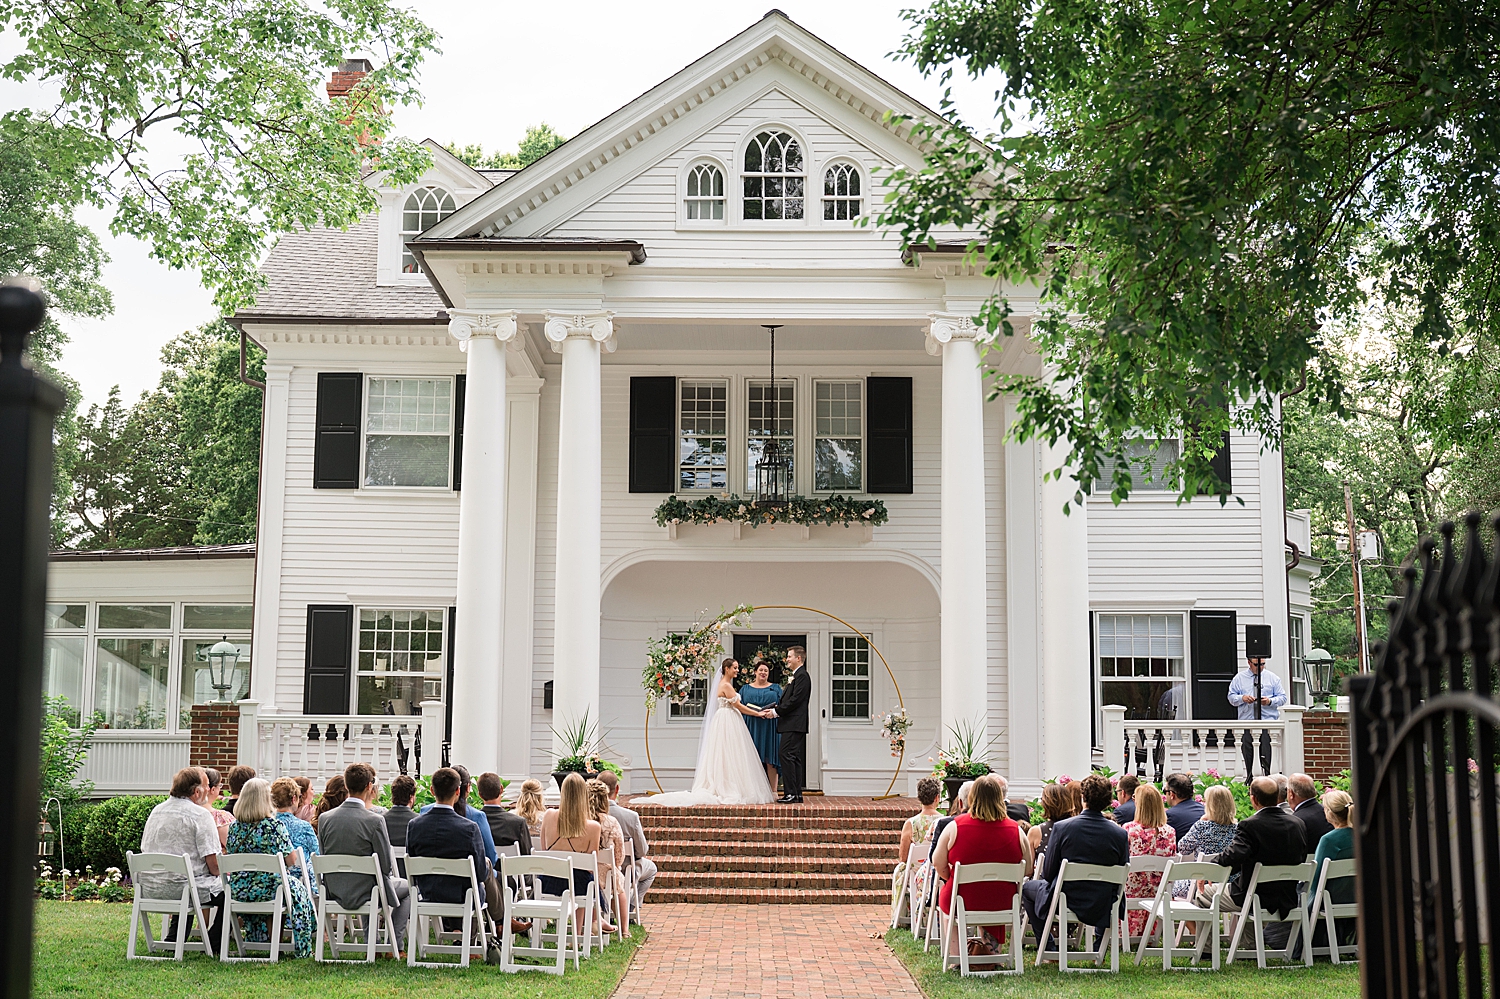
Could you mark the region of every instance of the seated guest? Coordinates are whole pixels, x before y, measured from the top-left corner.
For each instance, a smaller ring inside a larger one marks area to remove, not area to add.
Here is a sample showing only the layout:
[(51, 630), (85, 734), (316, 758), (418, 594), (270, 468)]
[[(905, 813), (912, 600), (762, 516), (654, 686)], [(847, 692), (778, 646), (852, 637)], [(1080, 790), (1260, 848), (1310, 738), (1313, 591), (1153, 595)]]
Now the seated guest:
[[(1277, 782), (1269, 777), (1258, 777), (1251, 782), (1250, 791), (1254, 814), (1238, 823), (1233, 840), (1226, 850), (1206, 860), (1231, 868), (1230, 878), (1221, 894), (1221, 909), (1238, 912), (1245, 904), (1247, 889), (1257, 863), (1268, 866), (1301, 864), (1306, 860), (1305, 831), (1300, 820), (1277, 807)], [(1256, 892), (1263, 912), (1284, 916), (1298, 904), (1298, 885), (1293, 882), (1275, 882), (1258, 885)], [(1290, 932), (1290, 923), (1274, 923), (1266, 929), (1266, 943), (1274, 947), (1284, 946)], [(1205, 907), (1211, 899), (1200, 894), (1197, 900)]]
[(1309, 775), (1299, 773), (1289, 776), (1287, 802), (1292, 812), (1303, 824), (1305, 832), (1304, 841), (1307, 853), (1311, 854), (1316, 852), (1322, 839), (1334, 828), (1325, 816), (1324, 804), (1318, 799), (1315, 783)]
[[(1106, 814), (1111, 805), (1113, 791), (1107, 778), (1092, 774), (1077, 783), (1085, 805), (1083, 812), (1055, 826), (1050, 835), (1043, 869), (1037, 877), (1023, 884), (1023, 906), (1037, 936), (1041, 940), (1063, 861), (1102, 866), (1127, 866), (1129, 861), (1129, 838), (1127, 833)], [(1114, 908), (1112, 903), (1117, 894), (1115, 885), (1075, 882), (1066, 887), (1070, 907), (1081, 922), (1096, 927), (1096, 941), (1107, 931)]]
[[(626, 898), (621, 863), (624, 852), (623, 832), (619, 824), (611, 815), (608, 789), (604, 783), (596, 778), (586, 782), (588, 788), (590, 813), (601, 826), (600, 848), (609, 847), (613, 849), (613, 867), (605, 872), (605, 883), (600, 885), (600, 895), (608, 910), (618, 918), (620, 913), (626, 912)], [(602, 932), (609, 933), (616, 932), (616, 927), (606, 922)]]
[[(917, 788), (917, 797), (922, 809), (903, 823), (898, 849), (898, 856), (892, 877), (892, 906), (899, 905), (904, 892), (907, 875), (907, 863), (911, 847), (914, 843), (919, 845), (927, 843), (934, 827), (942, 817), (937, 810), (936, 804), (941, 791), (941, 784), (936, 778), (926, 777), (918, 781)], [(913, 886), (917, 896), (922, 898), (922, 890), (926, 882), (928, 863), (924, 860), (918, 863), (917, 870), (912, 872)], [(930, 851), (923, 852), (930, 857)]]
[(256, 771), (252, 766), (238, 765), (230, 769), (227, 780), (230, 797), (225, 803), (224, 810), (233, 815), (240, 795), (244, 785), (250, 780), (256, 778)]
[(319, 829), (320, 820), (323, 814), (342, 805), (348, 797), (349, 793), (346, 788), (344, 776), (340, 774), (332, 777), (326, 782), (324, 790), (317, 803), (311, 823), (315, 830)]
[[(1152, 784), (1143, 784), (1135, 791), (1134, 799), (1136, 818), (1123, 826), (1128, 837), (1131, 856), (1175, 857), (1178, 853), (1175, 830), (1168, 824), (1165, 806), (1160, 792)], [(1156, 872), (1134, 871), (1127, 876), (1125, 894), (1127, 898), (1154, 898), (1159, 888), (1162, 875)], [(1147, 912), (1136, 910), (1129, 913), (1128, 932), (1131, 937), (1139, 936), (1144, 930)]]
[[(472, 861), (480, 895), (479, 904), (492, 910), (494, 878), (481, 836), (479, 824), (458, 814), (456, 810), (462, 791), (462, 777), (456, 769), (445, 766), (432, 775), (432, 792), (436, 800), (410, 821), (405, 830), (408, 856), (441, 859), (459, 859), (467, 857)], [(427, 875), (415, 879), (423, 901), (447, 904), (462, 903), (469, 888), (467, 880), (449, 876)]]
[(954, 799), (952, 811), (938, 820), (929, 836), (931, 847), (929, 851), (929, 864), (935, 857), (938, 841), (948, 826), (958, 817), (967, 812), (969, 798), (974, 784), (971, 779), (961, 785)]
[(539, 780), (528, 778), (523, 782), (514, 808), (515, 812), (526, 824), (533, 840), (539, 840), (542, 830), (542, 817), (546, 810), (543, 799), (543, 786)]
[[(596, 853), (600, 846), (602, 831), (600, 824), (590, 817), (587, 786), (581, 775), (575, 772), (568, 775), (562, 783), (559, 807), (546, 810), (542, 817), (541, 843), (544, 850), (559, 850), (577, 853)], [(595, 876), (590, 872), (575, 870), (572, 876), (572, 889), (575, 899), (583, 898)], [(550, 895), (560, 895), (569, 887), (563, 879), (544, 875), (540, 880), (544, 892)]]
[[(1216, 785), (1205, 789), (1205, 816), (1195, 822), (1188, 832), (1178, 843), (1178, 851), (1188, 861), (1193, 861), (1200, 854), (1207, 856), (1216, 855), (1228, 849), (1234, 838), (1236, 826), (1236, 803), (1232, 792), (1226, 786)], [(1185, 880), (1174, 882), (1174, 898), (1187, 899), (1191, 896), (1192, 882)]]
[(234, 821), (232, 810), (227, 807), (217, 807), (223, 793), (222, 777), (216, 768), (203, 768), (208, 787), (202, 806), (207, 809), (215, 824), (221, 850), (227, 843), (228, 828)]
[[(206, 937), (213, 951), (218, 953), (223, 917), (224, 901), (219, 873), (220, 840), (216, 826), (204, 807), (210, 793), (206, 774), (201, 768), (187, 767), (178, 771), (173, 779), (169, 797), (151, 810), (143, 830), (140, 849), (142, 853), (157, 853), (188, 857), (191, 876), (206, 914), (212, 913)], [(179, 874), (142, 874), (137, 888), (145, 899), (178, 899), (182, 896), (184, 880)], [(177, 918), (173, 916), (166, 939), (177, 940)], [(192, 915), (183, 929), (184, 937), (192, 932)]]
[(383, 816), (391, 843), (395, 847), (405, 848), (407, 826), (416, 813), (411, 807), (415, 795), (416, 783), (410, 776), (403, 774), (396, 777), (391, 784), (392, 805)]
[(480, 775), (476, 787), (483, 804), (482, 810), (496, 847), (518, 845), (522, 855), (529, 855), (532, 851), (531, 834), (526, 822), (503, 805), (501, 800), (504, 788), (499, 776), (491, 771)]
[[(237, 818), (229, 832), (227, 854), (282, 854), (288, 868), (293, 868), (297, 861), (291, 837), (273, 807), (270, 783), (260, 778), (250, 778), (241, 786), (237, 806)], [(290, 908), (282, 915), (282, 921), (292, 932), (295, 956), (311, 957), (315, 938), (316, 919), (312, 899), (299, 877), (289, 877), (285, 881), (291, 897)], [(279, 887), (277, 875), (266, 872), (238, 872), (230, 875), (230, 889), (237, 902), (273, 902)], [(270, 938), (269, 918), (262, 915), (244, 916), (244, 938), (251, 941), (267, 942)], [(295, 783), (287, 780), (287, 785), (295, 789)], [(287, 791), (288, 805), (293, 800)]]
[[(454, 807), (457, 814), (470, 820), (478, 826), (485, 849), (485, 853), (492, 869), (498, 868), (498, 856), (490, 829), (490, 825), (482, 811), (472, 806), (468, 800), (471, 787), (471, 777), (469, 771), (463, 766), (455, 764), (452, 768), (457, 772), (461, 780), (460, 797)], [(433, 806), (427, 805), (420, 811), (424, 811)]]
[[(301, 789), (294, 779), (279, 778), (270, 784), (270, 795), (273, 806), (276, 810), (276, 819), (286, 830), (294, 849), (301, 849), (305, 858), (310, 859), (319, 853), (317, 835), (310, 823), (296, 817), (295, 810), (301, 799)], [(294, 862), (289, 867), (289, 874), (300, 879), (302, 871)], [(312, 879), (309, 871), (309, 882), (315, 894), (317, 889), (316, 881)]]
[(1194, 792), (1194, 783), (1191, 775), (1184, 773), (1174, 773), (1167, 776), (1163, 792), (1166, 807), (1167, 822), (1175, 831), (1179, 845), (1195, 823), (1205, 815), (1205, 805), (1196, 800)]
[(631, 842), (635, 859), (637, 891), (637, 903), (644, 898), (657, 873), (657, 865), (647, 857), (649, 846), (639, 815), (635, 810), (620, 805), (618, 799), (620, 791), (618, 776), (606, 770), (599, 778), (609, 790), (611, 803), (610, 813), (620, 825), (625, 837)]
[(297, 818), (311, 823), (314, 817), (316, 808), (316, 798), (311, 779), (305, 776), (293, 778), (300, 788), (301, 794), (298, 804), (294, 811)]
[(1041, 797), (1043, 821), (1029, 830), (1028, 841), (1033, 857), (1041, 856), (1047, 849), (1050, 837), (1057, 824), (1077, 814), (1073, 806), (1073, 796), (1066, 786), (1054, 783), (1044, 786)]
[(1126, 774), (1118, 779), (1116, 806), (1113, 813), (1114, 820), (1122, 826), (1129, 822), (1134, 820), (1136, 807), (1134, 796), (1140, 784), (1139, 778), (1133, 774)]
[[(945, 829), (937, 846), (933, 862), (934, 872), (945, 881), (939, 897), (940, 908), (946, 914), (951, 913), (953, 888), (952, 871), (954, 864), (1010, 863), (1026, 864), (1029, 850), (1017, 823), (1004, 812), (1007, 782), (994, 773), (976, 778), (969, 800), (967, 813), (958, 817)], [(981, 882), (962, 886), (960, 892), (965, 907), (972, 910), (991, 911), (1009, 909), (1017, 889), (1013, 883)], [(994, 954), (1004, 942), (1004, 928), (997, 926), (984, 927), (981, 938), (970, 940), (967, 946), (971, 955)], [(955, 937), (951, 942), (955, 952), (959, 942)]]
[[(330, 789), (338, 780), (340, 792), (347, 795), (340, 804), (322, 811), (316, 822), (321, 855), (374, 856), (386, 884), (386, 900), (393, 910), (392, 921), (399, 947), (404, 946), (410, 910), (409, 886), (406, 880), (394, 874), (388, 830), (382, 816), (368, 809), (379, 791), (373, 769), (366, 763), (355, 763), (346, 768), (343, 775), (329, 780)], [(376, 881), (372, 875), (332, 873), (326, 877), (326, 887), (332, 899), (345, 908), (352, 909), (367, 906)], [(329, 799), (325, 788), (324, 803)]]
[[(1308, 905), (1310, 910), (1314, 901), (1313, 893), (1325, 861), (1355, 859), (1352, 828), (1352, 798), (1345, 792), (1331, 788), (1322, 795), (1322, 807), (1331, 829), (1321, 837), (1315, 851), (1314, 881), (1308, 890)], [(1356, 902), (1354, 877), (1346, 877), (1329, 880), (1327, 888), (1332, 904), (1348, 904)], [(1358, 920), (1352, 918), (1337, 919), (1335, 928), (1341, 944), (1355, 943)], [(1326, 926), (1320, 917), (1320, 925), (1315, 928), (1315, 946), (1326, 946)]]
[(1286, 812), (1290, 812), (1291, 809), (1288, 803), (1289, 785), (1289, 780), (1286, 774), (1277, 773), (1270, 775), (1277, 785), (1277, 807)]

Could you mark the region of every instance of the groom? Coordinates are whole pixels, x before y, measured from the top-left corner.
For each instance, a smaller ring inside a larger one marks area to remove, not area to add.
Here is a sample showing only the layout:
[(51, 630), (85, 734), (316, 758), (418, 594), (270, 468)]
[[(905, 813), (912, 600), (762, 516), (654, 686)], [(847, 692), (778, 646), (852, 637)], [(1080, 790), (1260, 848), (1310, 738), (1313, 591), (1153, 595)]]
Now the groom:
[(777, 803), (802, 803), (806, 773), (806, 739), (809, 728), (808, 719), (811, 683), (805, 664), (805, 649), (801, 646), (790, 646), (787, 651), (787, 666), (792, 672), (775, 707), (780, 744), (779, 757), (781, 779), (786, 792)]

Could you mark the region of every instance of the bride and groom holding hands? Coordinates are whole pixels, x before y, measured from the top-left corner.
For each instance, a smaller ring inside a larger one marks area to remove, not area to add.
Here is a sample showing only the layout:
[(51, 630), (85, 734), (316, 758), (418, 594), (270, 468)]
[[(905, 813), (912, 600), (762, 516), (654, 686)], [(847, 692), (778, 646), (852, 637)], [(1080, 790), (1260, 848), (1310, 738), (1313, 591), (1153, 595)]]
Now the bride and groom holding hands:
[[(741, 666), (734, 658), (726, 658), (721, 665), (713, 694), (707, 700), (692, 791), (652, 795), (645, 803), (668, 806), (730, 804), (801, 803), (805, 780), (808, 722), (811, 682), (805, 667), (805, 648), (792, 645), (787, 651), (788, 680), (775, 701), (764, 707), (748, 704), (733, 684)], [(767, 768), (776, 759), (785, 793), (776, 799)], [(757, 721), (757, 736), (753, 739), (746, 718)], [(769, 685), (757, 683), (753, 689), (766, 690)], [(774, 732), (764, 722), (775, 721)]]

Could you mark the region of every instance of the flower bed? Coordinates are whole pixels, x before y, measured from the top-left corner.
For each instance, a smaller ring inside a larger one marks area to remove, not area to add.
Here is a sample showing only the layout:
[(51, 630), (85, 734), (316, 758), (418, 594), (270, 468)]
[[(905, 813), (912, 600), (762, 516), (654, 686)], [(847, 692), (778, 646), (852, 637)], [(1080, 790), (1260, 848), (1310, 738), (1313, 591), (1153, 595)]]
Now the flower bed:
[(735, 496), (706, 496), (696, 499), (683, 499), (673, 495), (656, 507), (655, 520), (659, 526), (689, 524), (742, 523), (757, 528), (760, 524), (817, 525), (828, 526), (862, 524), (881, 525), (887, 522), (888, 514), (882, 501), (836, 495), (818, 498), (792, 497), (784, 507), (757, 507), (753, 501)]

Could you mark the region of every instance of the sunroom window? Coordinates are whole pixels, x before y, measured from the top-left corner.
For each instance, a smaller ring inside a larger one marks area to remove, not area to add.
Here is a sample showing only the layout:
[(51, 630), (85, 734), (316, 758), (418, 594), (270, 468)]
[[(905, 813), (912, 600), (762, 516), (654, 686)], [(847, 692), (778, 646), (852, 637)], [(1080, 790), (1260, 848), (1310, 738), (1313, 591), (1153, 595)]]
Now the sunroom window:
[(694, 166), (688, 175), (685, 202), (686, 218), (692, 220), (720, 220), (724, 219), (725, 187), (723, 173), (716, 165), (704, 163)]
[(367, 381), (368, 391), (365, 444), (365, 486), (447, 487), (449, 483), (452, 411), (452, 378), (369, 377)]
[(803, 154), (797, 138), (774, 128), (757, 133), (745, 150), (743, 165), (743, 217), (748, 220), (802, 219), (804, 215), (805, 186), (806, 182)]

